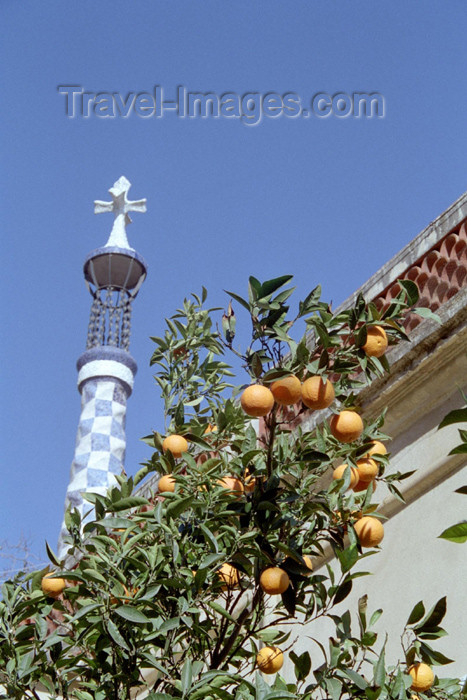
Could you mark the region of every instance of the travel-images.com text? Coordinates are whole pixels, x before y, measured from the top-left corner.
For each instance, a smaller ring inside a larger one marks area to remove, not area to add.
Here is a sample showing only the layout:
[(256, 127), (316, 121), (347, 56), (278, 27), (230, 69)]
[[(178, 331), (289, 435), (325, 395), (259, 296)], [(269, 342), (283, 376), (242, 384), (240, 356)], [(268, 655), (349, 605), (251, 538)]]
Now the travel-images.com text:
[(128, 118), (133, 115), (142, 118), (161, 118), (171, 113), (180, 118), (215, 118), (240, 119), (244, 124), (253, 126), (260, 124), (263, 118), (277, 118), (282, 116), (290, 118), (305, 118), (314, 117), (322, 119), (330, 117), (368, 119), (385, 117), (385, 101), (383, 96), (376, 92), (355, 92), (349, 93), (339, 92), (332, 95), (322, 92), (316, 93), (307, 101), (303, 101), (298, 94), (291, 92), (281, 94), (270, 92), (264, 94), (257, 92), (248, 92), (241, 95), (231, 92), (225, 92), (219, 95), (212, 92), (190, 92), (183, 86), (177, 86), (175, 99), (168, 99), (162, 86), (156, 85), (152, 93), (146, 92), (129, 92), (125, 95), (119, 92), (91, 92), (79, 85), (59, 85), (56, 90), (64, 97), (65, 113), (68, 118)]

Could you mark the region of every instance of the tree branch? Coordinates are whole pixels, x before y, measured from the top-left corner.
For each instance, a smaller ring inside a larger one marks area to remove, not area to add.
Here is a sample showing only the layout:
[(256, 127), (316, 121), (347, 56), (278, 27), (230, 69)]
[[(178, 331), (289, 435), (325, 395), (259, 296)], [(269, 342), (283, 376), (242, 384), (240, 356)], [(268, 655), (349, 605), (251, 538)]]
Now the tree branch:
[(214, 655), (211, 665), (211, 669), (217, 669), (224, 662), (232, 648), (236, 640), (245, 621), (262, 599), (263, 593), (262, 589), (258, 585), (252, 601), (251, 611), (247, 606), (242, 612), (237, 620), (233, 631), (227, 640), (222, 650), (218, 654)]

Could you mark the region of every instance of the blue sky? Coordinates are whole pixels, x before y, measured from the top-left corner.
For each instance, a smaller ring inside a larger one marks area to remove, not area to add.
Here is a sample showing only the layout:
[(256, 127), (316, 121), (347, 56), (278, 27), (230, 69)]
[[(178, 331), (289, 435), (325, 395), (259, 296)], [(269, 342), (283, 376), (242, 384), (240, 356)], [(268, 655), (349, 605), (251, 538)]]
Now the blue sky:
[[(340, 303), (465, 191), (466, 15), (464, 0), (389, 1), (249, 0), (138, 0), (24, 1), (1, 0), (2, 105), (0, 122), (3, 261), (2, 272), (2, 491), (0, 513), (0, 538), (14, 544), (22, 533), (30, 539), (33, 551), (42, 556), (44, 539), (56, 546), (80, 408), (74, 363), (84, 349), (91, 300), (83, 284), (82, 263), (88, 251), (105, 243), (111, 228), (111, 215), (93, 216), (93, 199), (108, 199), (107, 190), (122, 173), (132, 182), (131, 198), (148, 197), (148, 214), (134, 214), (129, 241), (146, 259), (150, 273), (134, 306), (131, 351), (140, 366), (127, 414), (127, 471), (132, 474), (150, 452), (138, 438), (162, 426), (161, 405), (148, 363), (153, 348), (148, 336), (162, 334), (164, 318), (172, 313), (185, 295), (206, 285), (213, 305), (228, 303), (222, 288), (243, 292), (250, 273), (261, 279), (291, 273), (302, 297), (320, 281), (326, 299)], [(240, 119), (178, 118), (172, 111), (161, 118), (141, 118), (133, 111), (128, 118), (67, 117), (58, 85), (79, 85), (89, 92), (151, 92), (160, 84), (171, 100), (178, 84), (193, 92), (298, 94), (305, 105), (317, 93), (377, 92), (385, 97), (384, 118), (266, 117), (255, 127)]]

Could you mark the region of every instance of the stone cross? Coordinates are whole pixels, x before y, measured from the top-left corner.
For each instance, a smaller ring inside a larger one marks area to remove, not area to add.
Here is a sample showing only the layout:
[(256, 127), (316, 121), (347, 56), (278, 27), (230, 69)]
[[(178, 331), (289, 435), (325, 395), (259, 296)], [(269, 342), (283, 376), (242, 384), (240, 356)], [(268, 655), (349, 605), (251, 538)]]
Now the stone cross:
[(109, 191), (112, 198), (112, 202), (106, 202), (95, 199), (94, 206), (94, 214), (114, 212), (114, 223), (108, 240), (105, 246), (116, 246), (122, 248), (130, 248), (126, 232), (126, 226), (132, 222), (128, 212), (133, 211), (145, 213), (147, 211), (146, 206), (146, 199), (135, 201), (128, 200), (127, 195), (131, 185), (129, 181), (122, 175)]

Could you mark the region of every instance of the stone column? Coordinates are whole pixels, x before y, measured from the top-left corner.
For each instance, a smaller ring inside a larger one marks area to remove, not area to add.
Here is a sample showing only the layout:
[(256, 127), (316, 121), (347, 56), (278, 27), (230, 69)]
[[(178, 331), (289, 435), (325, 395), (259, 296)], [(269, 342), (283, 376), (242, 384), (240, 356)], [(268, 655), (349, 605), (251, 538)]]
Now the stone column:
[[(115, 475), (120, 475), (124, 467), (126, 439), (125, 434), (126, 402), (132, 391), (134, 378), (137, 370), (137, 364), (128, 352), (120, 348), (108, 346), (101, 346), (85, 351), (78, 361), (78, 388), (81, 394), (81, 411), (77, 434), (74, 457), (71, 467), (70, 479), (65, 500), (65, 508), (78, 509), (83, 520), (92, 516), (93, 510), (91, 503), (83, 499), (83, 494), (91, 492), (105, 495), (108, 489), (116, 483)], [(64, 540), (67, 531), (63, 520), (59, 539), (58, 554), (61, 559), (65, 556), (69, 545)]]

